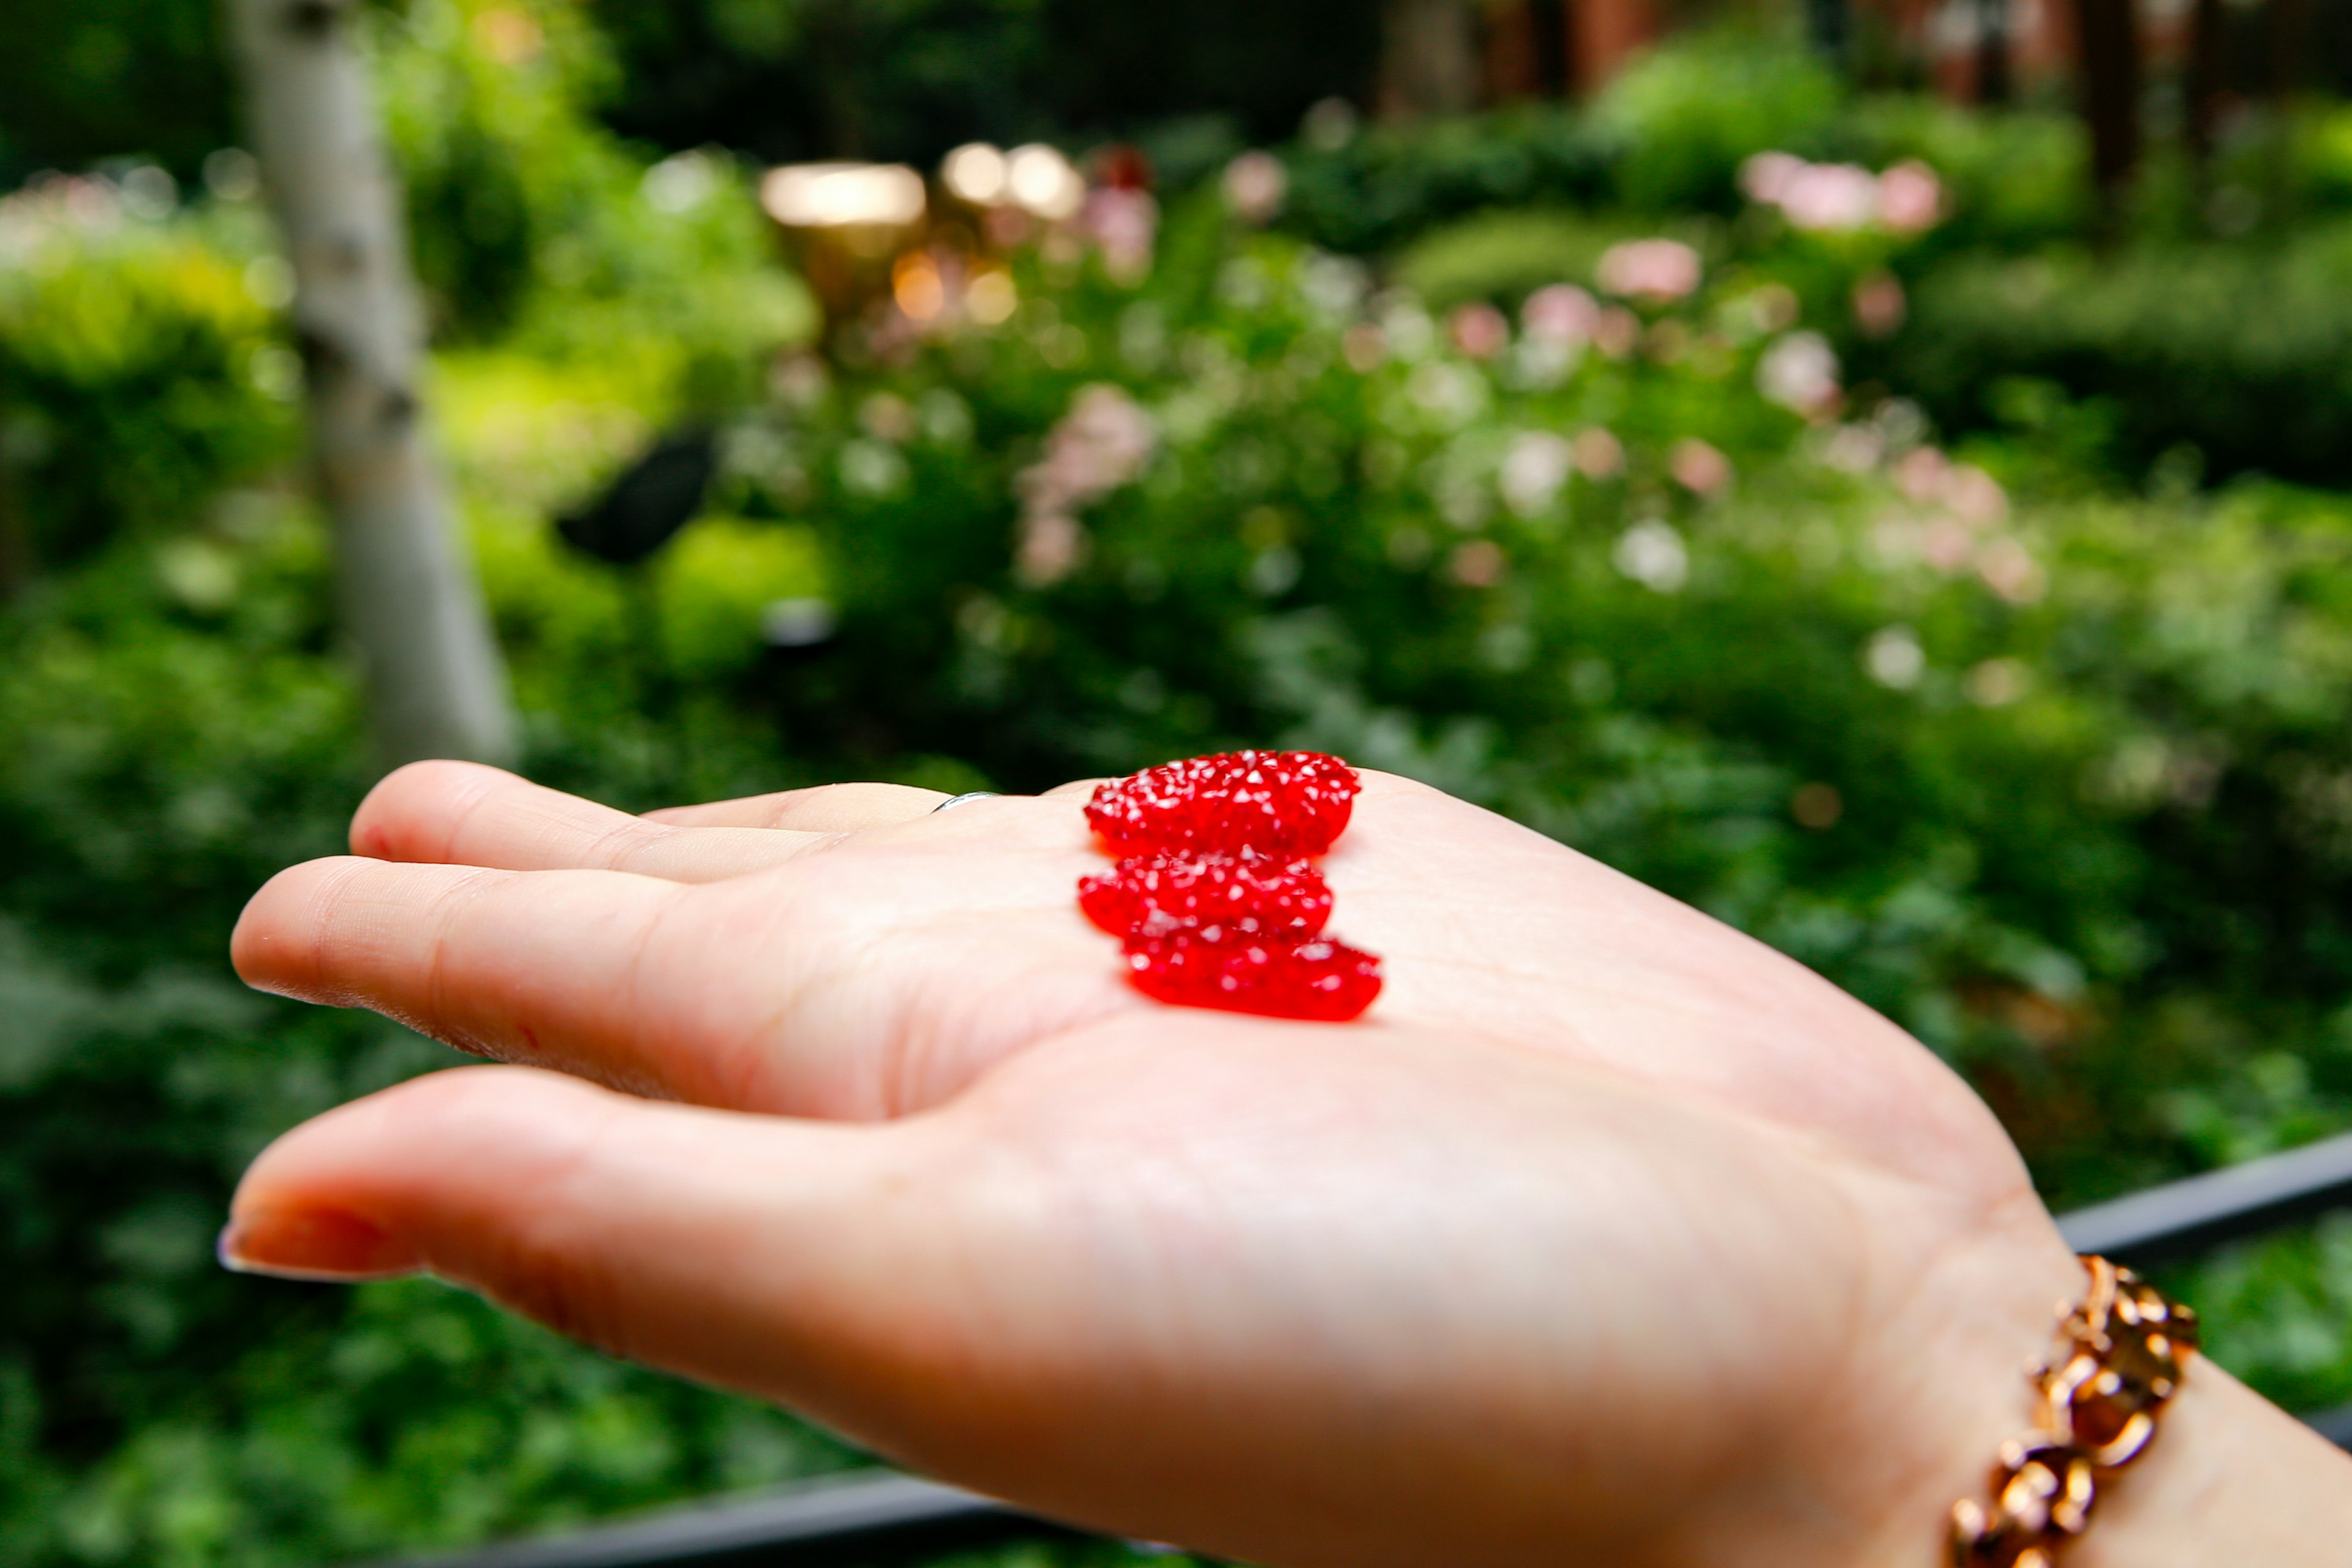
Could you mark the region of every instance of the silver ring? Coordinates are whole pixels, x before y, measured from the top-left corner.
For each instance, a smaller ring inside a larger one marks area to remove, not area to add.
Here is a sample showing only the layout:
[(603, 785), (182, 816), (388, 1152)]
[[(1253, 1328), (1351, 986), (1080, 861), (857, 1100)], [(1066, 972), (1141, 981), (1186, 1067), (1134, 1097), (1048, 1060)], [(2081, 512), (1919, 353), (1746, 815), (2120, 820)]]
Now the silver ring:
[(959, 795), (943, 802), (934, 809), (934, 814), (975, 801), (1001, 797), (1000, 792), (980, 791)]

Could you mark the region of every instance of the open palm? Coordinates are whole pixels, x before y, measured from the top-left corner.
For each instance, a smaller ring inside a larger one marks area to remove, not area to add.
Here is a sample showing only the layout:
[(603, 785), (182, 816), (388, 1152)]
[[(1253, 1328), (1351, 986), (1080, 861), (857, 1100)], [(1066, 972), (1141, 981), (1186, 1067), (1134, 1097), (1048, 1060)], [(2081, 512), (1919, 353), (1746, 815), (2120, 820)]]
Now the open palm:
[[(905, 1461), (1076, 1521), (1282, 1564), (1864, 1563), (1915, 1557), (1955, 1483), (2017, 1419), (2011, 1368), (2073, 1269), (2001, 1131), (1964, 1085), (1900, 1031), (1798, 966), (1697, 913), (1507, 821), (1403, 780), (1369, 774), (1350, 830), (1327, 862), (1337, 935), (1384, 955), (1389, 988), (1364, 1021), (1338, 1027), (1159, 1007), (1123, 983), (1115, 945), (1077, 914), (1074, 884), (1104, 863), (1078, 811), (1084, 786), (933, 813), (929, 792), (854, 785), (634, 818), (487, 769), (439, 763), (394, 774), (360, 811), (352, 857), (290, 869), (258, 894), (236, 933), (236, 963), (254, 984), (320, 1002), (371, 1006), (472, 1051), (530, 1066), (441, 1073), (323, 1117), (276, 1144), (240, 1190), (230, 1249), (247, 1265), (332, 1276), (428, 1268), (622, 1353), (787, 1402)], [(1960, 1415), (1913, 1438), (1885, 1418), (1919, 1402)]]

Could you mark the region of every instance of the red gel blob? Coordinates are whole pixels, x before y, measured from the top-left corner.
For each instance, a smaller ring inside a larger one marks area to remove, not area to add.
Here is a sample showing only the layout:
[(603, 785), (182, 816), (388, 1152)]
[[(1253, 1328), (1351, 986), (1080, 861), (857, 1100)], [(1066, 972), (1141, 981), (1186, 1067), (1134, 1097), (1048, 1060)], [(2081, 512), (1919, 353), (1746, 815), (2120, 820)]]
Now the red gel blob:
[(1132, 982), (1147, 995), (1164, 1003), (1315, 1021), (1345, 1022), (1360, 1016), (1381, 993), (1380, 959), (1324, 937), (1303, 942), (1245, 935), (1218, 928), (1159, 936), (1133, 935), (1125, 943)]
[(1245, 751), (1171, 763), (1099, 786), (1085, 809), (1091, 826), (1110, 845), (1128, 851), (1207, 849), (1286, 858), (1323, 853), (1346, 827), (1360, 784), (1356, 773), (1339, 758), (1314, 752)]
[(1082, 879), (1077, 891), (1081, 909), (1097, 926), (1112, 935), (1166, 935), (1180, 930), (1226, 929), (1248, 935), (1276, 935), (1302, 941), (1320, 932), (1328, 917), (1333, 898), (1321, 874), (1307, 860), (1281, 861), (1256, 857), (1193, 852), (1129, 858), (1108, 870)]

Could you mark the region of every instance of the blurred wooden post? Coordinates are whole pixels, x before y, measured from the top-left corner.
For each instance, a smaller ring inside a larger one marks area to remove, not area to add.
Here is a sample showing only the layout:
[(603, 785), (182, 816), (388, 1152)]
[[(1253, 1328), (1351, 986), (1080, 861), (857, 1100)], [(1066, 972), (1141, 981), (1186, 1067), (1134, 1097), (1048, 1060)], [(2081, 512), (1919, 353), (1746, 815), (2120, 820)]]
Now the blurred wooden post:
[(229, 8), (257, 159), (296, 279), (295, 317), (316, 472), (333, 526), (342, 625), (363, 667), (376, 742), (387, 764), (436, 756), (511, 763), (518, 750), (504, 668), (432, 444), (419, 387), (425, 334), (394, 179), (382, 145), (369, 82), (354, 36), (363, 0), (232, 0)]
[(1485, 95), (1489, 102), (1508, 102), (1532, 99), (1556, 99), (1565, 96), (1569, 84), (1568, 12), (1563, 0), (1488, 0), (1484, 11)]
[(2223, 0), (2192, 0), (2185, 87), (2187, 139), (2191, 156), (2200, 168), (2209, 163), (2217, 142), (2223, 94), (2229, 79), (2229, 35)]
[(2133, 0), (2074, 0), (2074, 13), (2082, 108), (2091, 138), (2093, 177), (2110, 222), (2116, 218), (2138, 160), (2141, 82), (2139, 38)]
[(1580, 95), (1591, 95), (1606, 86), (1631, 57), (1657, 39), (1661, 29), (1654, 0), (1574, 0), (1570, 15), (1570, 55), (1575, 89)]
[(1977, 18), (1979, 30), (1976, 49), (1974, 96), (1979, 103), (1990, 105), (2006, 104), (2013, 98), (2013, 85), (2009, 0), (1978, 0)]
[(1384, 0), (1380, 105), (1384, 119), (1403, 119), (1466, 112), (1478, 105), (1481, 70), (1477, 15), (1472, 0)]
[(2283, 109), (2290, 104), (2310, 77), (2310, 13), (2306, 0), (2268, 0), (2265, 8), (2271, 55), (2271, 89), (2274, 102)]

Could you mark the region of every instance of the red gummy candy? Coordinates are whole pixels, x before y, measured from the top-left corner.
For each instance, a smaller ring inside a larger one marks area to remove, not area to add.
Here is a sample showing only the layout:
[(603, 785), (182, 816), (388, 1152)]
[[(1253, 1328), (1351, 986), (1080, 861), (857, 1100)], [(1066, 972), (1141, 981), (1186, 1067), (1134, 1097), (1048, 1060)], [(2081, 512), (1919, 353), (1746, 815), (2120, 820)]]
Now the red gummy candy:
[(1159, 936), (1133, 935), (1125, 949), (1133, 984), (1148, 996), (1164, 1003), (1314, 1021), (1344, 1022), (1360, 1016), (1381, 992), (1380, 959), (1327, 938), (1300, 942), (1204, 930)]
[(1236, 853), (1247, 848), (1267, 857), (1318, 855), (1328, 849), (1347, 826), (1360, 784), (1355, 772), (1338, 758), (1320, 753), (1250, 750), (1167, 763), (1097, 787), (1085, 811), (1097, 833), (1112, 846), (1130, 851), (1197, 847)]
[(1333, 898), (1319, 870), (1305, 860), (1280, 861), (1254, 856), (1195, 852), (1129, 858), (1109, 870), (1081, 879), (1078, 893), (1081, 909), (1097, 926), (1112, 935), (1163, 936), (1181, 930), (1227, 929), (1246, 935), (1277, 935), (1301, 942), (1320, 932), (1328, 917)]

